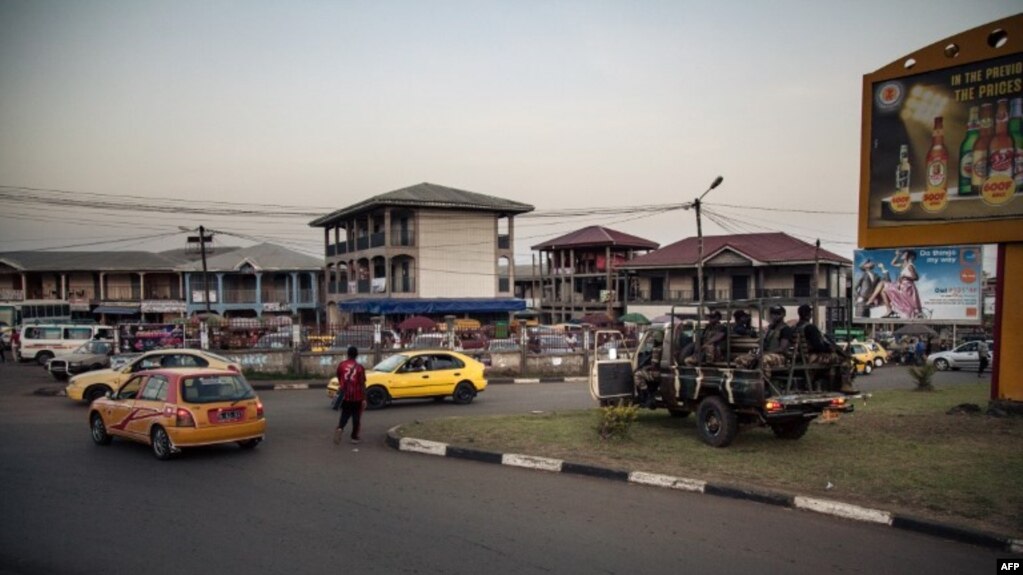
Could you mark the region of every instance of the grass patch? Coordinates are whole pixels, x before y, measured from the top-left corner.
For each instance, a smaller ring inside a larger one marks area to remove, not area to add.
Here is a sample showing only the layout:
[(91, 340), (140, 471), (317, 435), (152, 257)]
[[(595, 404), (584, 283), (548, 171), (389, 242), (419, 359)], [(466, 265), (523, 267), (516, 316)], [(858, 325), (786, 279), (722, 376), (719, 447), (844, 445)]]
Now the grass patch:
[(798, 441), (779, 441), (768, 428), (744, 427), (731, 447), (715, 450), (698, 439), (694, 415), (684, 419), (670, 417), (664, 410), (642, 410), (625, 438), (602, 440), (596, 430), (600, 409), (524, 415), (445, 418), (402, 426), (402, 435), (491, 451), (535, 455), (630, 471), (639, 470), (713, 481), (749, 483), (781, 491), (838, 500), (943, 521), (1017, 537), (1023, 535), (1023, 492), (1019, 488), (1023, 470), (1023, 417), (997, 418), (981, 415), (947, 415), (948, 409), (967, 402), (986, 407), (990, 387), (985, 383), (937, 387), (933, 392), (894, 390), (876, 392), (869, 400), (856, 400), (856, 412), (832, 423), (814, 422), (806, 436)]

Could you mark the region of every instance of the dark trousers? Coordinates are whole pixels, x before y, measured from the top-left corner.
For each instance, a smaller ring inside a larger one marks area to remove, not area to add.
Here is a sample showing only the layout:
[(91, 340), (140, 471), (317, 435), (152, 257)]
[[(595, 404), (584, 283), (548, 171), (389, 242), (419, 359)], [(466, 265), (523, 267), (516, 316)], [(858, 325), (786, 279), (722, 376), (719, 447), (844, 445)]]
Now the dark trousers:
[(361, 421), (361, 417), (363, 409), (363, 403), (360, 401), (342, 401), (341, 406), (341, 411), (338, 428), (343, 429), (351, 418), (353, 425), (351, 438), (356, 440), (360, 439)]
[(979, 376), (987, 369), (989, 362), (988, 358), (982, 354), (979, 359), (979, 363), (977, 375)]

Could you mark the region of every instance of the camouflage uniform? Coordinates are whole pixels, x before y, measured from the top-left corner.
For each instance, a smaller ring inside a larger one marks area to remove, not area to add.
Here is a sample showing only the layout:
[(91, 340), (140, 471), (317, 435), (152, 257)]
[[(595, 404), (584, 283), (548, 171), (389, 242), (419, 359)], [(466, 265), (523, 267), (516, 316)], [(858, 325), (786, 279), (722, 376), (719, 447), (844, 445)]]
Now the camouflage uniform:
[(652, 408), (654, 405), (654, 395), (659, 387), (660, 367), (663, 351), (663, 341), (659, 341), (655, 339), (649, 360), (635, 371), (634, 376), (634, 384), (639, 401)]
[(688, 366), (695, 366), (699, 363), (710, 363), (719, 362), (724, 360), (719, 343), (727, 336), (727, 327), (719, 322), (711, 325), (708, 325), (703, 335), (706, 341), (700, 348), (699, 356), (695, 353), (685, 358), (684, 363)]
[(793, 338), (791, 329), (783, 321), (779, 320), (768, 327), (761, 344), (762, 353), (752, 352), (736, 360), (736, 365), (743, 368), (750, 369), (755, 368), (759, 356), (761, 369), (767, 379), (771, 378), (772, 368), (783, 367), (787, 360), (785, 346), (782, 345), (783, 341), (791, 343)]

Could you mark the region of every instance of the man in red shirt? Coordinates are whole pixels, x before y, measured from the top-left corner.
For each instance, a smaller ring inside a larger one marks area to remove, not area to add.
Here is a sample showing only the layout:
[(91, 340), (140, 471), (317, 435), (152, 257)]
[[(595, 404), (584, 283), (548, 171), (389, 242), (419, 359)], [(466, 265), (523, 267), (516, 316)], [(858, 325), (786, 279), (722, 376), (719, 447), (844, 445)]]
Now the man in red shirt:
[(365, 394), (366, 384), (366, 377), (364, 368), (356, 361), (359, 352), (356, 347), (350, 346), (347, 350), (347, 359), (339, 364), (337, 371), (337, 376), (339, 383), (339, 389), (338, 393), (342, 395), (340, 419), (333, 438), (335, 444), (340, 444), (345, 426), (350, 419), (354, 422), (350, 441), (356, 445), (360, 440), (361, 416), (366, 406)]

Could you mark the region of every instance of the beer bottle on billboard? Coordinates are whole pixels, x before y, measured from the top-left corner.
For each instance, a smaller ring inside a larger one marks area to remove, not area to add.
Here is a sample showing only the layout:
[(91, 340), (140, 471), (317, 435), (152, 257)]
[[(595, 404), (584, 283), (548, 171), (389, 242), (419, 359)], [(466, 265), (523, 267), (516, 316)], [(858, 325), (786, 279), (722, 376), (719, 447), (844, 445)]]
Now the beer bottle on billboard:
[(900, 146), (899, 162), (896, 171), (896, 190), (890, 201), (890, 206), (892, 210), (898, 213), (906, 212), (911, 206), (911, 198), (909, 190), (910, 184), (911, 166), (909, 160), (909, 154), (908, 145), (904, 144)]
[(997, 104), (997, 111), (995, 117), (995, 131), (988, 148), (987, 174), (981, 193), (985, 202), (992, 205), (1000, 205), (1010, 200), (1015, 192), (1015, 184), (1013, 172), (1014, 165), (1015, 147), (1008, 129), (1009, 120), (1008, 99), (998, 99)]
[(986, 103), (981, 105), (980, 122), (980, 133), (973, 149), (973, 159), (971, 185), (971, 190), (973, 194), (979, 194), (987, 177), (988, 155), (988, 148), (993, 132), (993, 112), (991, 103)]
[[(979, 128), (980, 124), (979, 115), (979, 106), (974, 106), (970, 108), (966, 134), (960, 147), (959, 172), (957, 194), (963, 196), (975, 195), (980, 191), (972, 189), (973, 151), (975, 144), (979, 137)], [(1021, 157), (1021, 165), (1023, 165), (1023, 157)]]
[(939, 116), (934, 118), (934, 126), (932, 134), (932, 146), (926, 157), (926, 190), (923, 197), (922, 206), (926, 211), (933, 212), (941, 211), (947, 206), (948, 164), (949, 155), (944, 143), (943, 117)]
[(1013, 170), (1016, 193), (1023, 193), (1023, 98), (1018, 97), (1011, 100), (1011, 110), (1009, 124), (1009, 132), (1014, 144), (1014, 166)]

